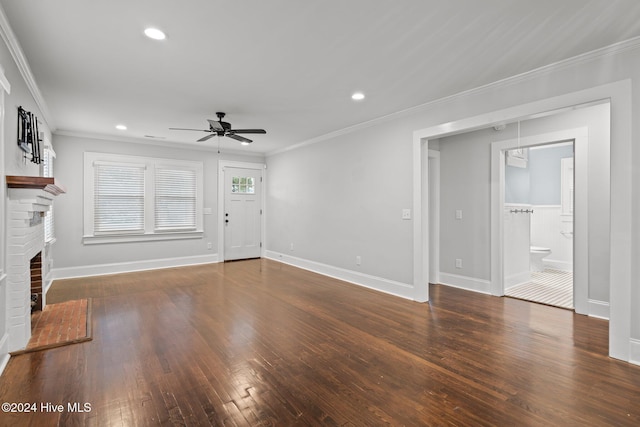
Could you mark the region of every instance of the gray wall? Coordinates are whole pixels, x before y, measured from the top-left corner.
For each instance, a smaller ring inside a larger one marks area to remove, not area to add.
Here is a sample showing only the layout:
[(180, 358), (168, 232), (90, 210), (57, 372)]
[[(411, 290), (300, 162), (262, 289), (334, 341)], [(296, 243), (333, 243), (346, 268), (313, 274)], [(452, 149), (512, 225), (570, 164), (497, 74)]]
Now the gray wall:
[[(412, 222), (401, 219), (402, 208), (411, 208), (411, 169), (404, 166), (411, 153), (411, 146), (400, 141), (411, 137), (405, 132), (399, 134), (394, 126), (380, 131), (371, 130), (306, 147), (268, 158), (267, 219), (267, 238), (269, 250), (333, 266), (407, 283), (411, 282), (412, 272), (411, 250)], [(356, 256), (361, 256), (362, 265), (356, 266)]]
[[(54, 247), (55, 270), (67, 268), (93, 266), (105, 264), (167, 259), (205, 255), (213, 255), (217, 253), (217, 232), (218, 154), (213, 151), (204, 151), (185, 149), (179, 149), (140, 143), (113, 141), (72, 136), (54, 135), (54, 144), (57, 155), (54, 168), (56, 177), (67, 187), (67, 194), (59, 196), (55, 206), (56, 220), (55, 231), (57, 240)], [(84, 245), (82, 240), (83, 234), (83, 156), (85, 152), (99, 152), (172, 159), (199, 161), (204, 161), (204, 208), (212, 208), (212, 215), (204, 215), (204, 238), (198, 239), (100, 244)], [(262, 163), (264, 158), (223, 154), (222, 160), (234, 160)], [(207, 243), (212, 243), (212, 250), (207, 250)]]
[(573, 157), (573, 148), (570, 144), (562, 146), (552, 146), (529, 150), (530, 192), (530, 203), (534, 205), (561, 205), (561, 158)]
[[(440, 139), (441, 164), (440, 201), (440, 272), (464, 276), (482, 280), (490, 280), (490, 172), (490, 144), (508, 131), (498, 134), (492, 128)], [(455, 259), (462, 259), (464, 266), (460, 269), (455, 267)], [(456, 210), (463, 210), (463, 218), (459, 220), (455, 218)]]
[(529, 167), (529, 163), (527, 163), (526, 167), (519, 167), (508, 165), (505, 166), (505, 203), (529, 204), (530, 202), (531, 181)]
[(541, 205), (561, 205), (561, 159), (567, 157), (573, 157), (573, 147), (568, 145), (557, 146), (553, 145), (528, 150), (528, 161), (526, 167), (522, 168), (509, 165), (505, 166), (505, 203), (511, 203)]

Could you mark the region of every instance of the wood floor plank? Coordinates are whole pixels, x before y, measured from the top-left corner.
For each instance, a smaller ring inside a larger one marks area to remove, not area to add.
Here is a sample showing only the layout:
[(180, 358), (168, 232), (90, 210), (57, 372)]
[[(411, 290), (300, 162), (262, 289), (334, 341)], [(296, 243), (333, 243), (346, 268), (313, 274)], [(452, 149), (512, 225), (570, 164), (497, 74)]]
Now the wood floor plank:
[(640, 425), (640, 368), (607, 357), (608, 321), (577, 315), (570, 311), (508, 298), (499, 298), (441, 286), (431, 286), (431, 302), (422, 304), (383, 294), (269, 260), (247, 261), (56, 281), (47, 295), (49, 303), (93, 297), (93, 341), (12, 358), (0, 379), (0, 402), (91, 403), (91, 412), (79, 413), (0, 414), (0, 426), (43, 425), (147, 426), (166, 425), (267, 426), (314, 425), (359, 426), (396, 425), (606, 425)]

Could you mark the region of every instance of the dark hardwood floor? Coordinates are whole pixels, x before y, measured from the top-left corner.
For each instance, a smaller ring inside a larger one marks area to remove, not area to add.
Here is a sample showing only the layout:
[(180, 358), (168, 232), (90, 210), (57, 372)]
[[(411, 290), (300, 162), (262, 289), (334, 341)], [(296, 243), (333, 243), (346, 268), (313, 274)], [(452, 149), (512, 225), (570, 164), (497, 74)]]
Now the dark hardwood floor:
[[(392, 297), (265, 259), (57, 281), (48, 293), (48, 303), (87, 297), (93, 297), (93, 341), (11, 358), (0, 380), (0, 401), (64, 404), (64, 413), (0, 414), (0, 426), (64, 426), (249, 425), (290, 426), (330, 425), (365, 426), (462, 425), (477, 426), (640, 425), (640, 368), (607, 357), (608, 323), (560, 309), (513, 299), (493, 297), (441, 286), (431, 286), (431, 303), (421, 304)], [(72, 413), (67, 410), (68, 403), (90, 403), (90, 412)]]

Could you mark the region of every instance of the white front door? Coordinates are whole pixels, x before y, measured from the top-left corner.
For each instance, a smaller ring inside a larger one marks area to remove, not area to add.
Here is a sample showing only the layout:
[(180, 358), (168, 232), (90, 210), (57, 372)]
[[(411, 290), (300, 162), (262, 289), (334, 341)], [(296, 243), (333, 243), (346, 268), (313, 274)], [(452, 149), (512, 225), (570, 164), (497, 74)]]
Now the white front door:
[(224, 260), (232, 260), (256, 258), (261, 257), (261, 195), (262, 173), (260, 169), (252, 169), (226, 166), (224, 170), (225, 195), (224, 206)]

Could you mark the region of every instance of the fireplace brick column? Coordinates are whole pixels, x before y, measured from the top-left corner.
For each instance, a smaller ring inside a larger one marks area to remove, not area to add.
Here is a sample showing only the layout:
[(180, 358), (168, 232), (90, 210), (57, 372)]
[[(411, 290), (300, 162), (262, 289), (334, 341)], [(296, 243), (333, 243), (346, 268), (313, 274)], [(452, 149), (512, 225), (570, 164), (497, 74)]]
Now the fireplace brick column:
[[(14, 351), (25, 347), (31, 335), (31, 264), (31, 259), (44, 249), (44, 229), (42, 221), (36, 220), (48, 208), (47, 201), (51, 204), (53, 196), (39, 194), (33, 199), (25, 199), (25, 193), (9, 190), (7, 241), (8, 245), (7, 254), (8, 315), (9, 335), (9, 351)], [(28, 190), (32, 192), (45, 193), (40, 190)]]
[(56, 184), (54, 178), (32, 177), (22, 177), (6, 176), (8, 188), (7, 195), (8, 200), (6, 225), (7, 229), (7, 308), (8, 314), (7, 318), (9, 333), (9, 351), (15, 351), (25, 348), (31, 336), (31, 260), (44, 249), (44, 229), (42, 216), (50, 207), (55, 196), (65, 192), (64, 188)]

